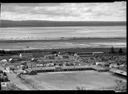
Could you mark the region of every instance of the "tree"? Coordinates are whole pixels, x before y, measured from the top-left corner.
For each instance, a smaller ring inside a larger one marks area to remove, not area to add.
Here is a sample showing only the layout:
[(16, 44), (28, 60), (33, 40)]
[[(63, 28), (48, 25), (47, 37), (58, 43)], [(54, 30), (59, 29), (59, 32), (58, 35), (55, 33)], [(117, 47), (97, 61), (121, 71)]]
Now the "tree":
[(127, 91), (127, 83), (122, 81), (123, 80), (116, 80), (116, 85), (114, 89), (116, 90), (114, 91), (118, 91), (125, 92)]
[(2, 55), (6, 53), (5, 50), (0, 50), (0, 54), (2, 54)]
[(74, 52), (66, 52), (70, 55), (74, 55)]
[(110, 50), (110, 53), (115, 53), (114, 47), (113, 46)]
[(51, 54), (58, 54), (58, 52), (56, 51), (52, 51)]
[(85, 90), (85, 88), (83, 87), (77, 86), (76, 89), (79, 90)]
[(124, 53), (123, 52), (122, 48), (120, 48), (118, 52), (120, 54)]

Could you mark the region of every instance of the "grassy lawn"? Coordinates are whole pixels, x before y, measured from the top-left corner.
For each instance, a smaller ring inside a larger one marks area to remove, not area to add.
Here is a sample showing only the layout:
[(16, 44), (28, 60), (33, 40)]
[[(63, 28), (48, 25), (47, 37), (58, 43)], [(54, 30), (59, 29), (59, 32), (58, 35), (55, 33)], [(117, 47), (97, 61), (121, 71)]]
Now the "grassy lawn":
[(115, 80), (118, 79), (117, 77), (113, 76), (109, 73), (103, 72), (104, 73), (100, 73), (95, 71), (83, 71), (79, 72), (59, 72), (55, 73), (57, 72), (51, 73), (39, 73), (38, 75), (32, 76), (27, 76), (25, 77), (34, 81), (34, 82), (39, 84), (40, 86), (48, 88), (46, 87), (53, 87), (48, 89), (61, 89), (59, 90), (65, 89), (67, 90), (68, 89), (70, 90), (75, 89), (79, 86), (80, 87), (84, 87), (86, 89), (99, 89), (103, 88), (106, 89), (104, 88), (114, 87), (116, 84)]

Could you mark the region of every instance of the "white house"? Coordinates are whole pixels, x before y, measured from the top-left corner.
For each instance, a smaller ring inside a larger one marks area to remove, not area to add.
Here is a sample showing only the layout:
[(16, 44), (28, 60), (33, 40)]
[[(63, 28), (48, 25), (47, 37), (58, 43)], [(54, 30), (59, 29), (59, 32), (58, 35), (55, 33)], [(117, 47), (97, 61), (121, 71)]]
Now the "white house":
[(2, 59), (1, 62), (6, 63), (7, 63), (7, 60), (6, 59)]
[(22, 58), (22, 54), (20, 52), (19, 58)]
[(103, 65), (105, 63), (103, 62), (96, 62), (96, 65)]
[(116, 64), (110, 64), (110, 66), (108, 67), (112, 68), (116, 68), (120, 67)]
[(12, 58), (10, 58), (9, 61), (10, 63), (12, 60)]
[(10, 71), (10, 67), (6, 67), (6, 70), (3, 71), (9, 73)]
[(108, 66), (110, 65), (106, 62), (96, 62), (96, 65), (99, 66), (105, 66), (103, 67)]

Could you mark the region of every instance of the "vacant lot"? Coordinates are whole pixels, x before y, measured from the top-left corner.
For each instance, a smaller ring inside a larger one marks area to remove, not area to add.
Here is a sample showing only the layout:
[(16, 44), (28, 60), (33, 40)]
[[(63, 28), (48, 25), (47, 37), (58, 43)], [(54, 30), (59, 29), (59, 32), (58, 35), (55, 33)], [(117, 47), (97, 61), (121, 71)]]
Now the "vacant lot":
[(31, 82), (35, 84), (35, 87), (38, 87), (40, 91), (42, 89), (53, 90), (57, 89), (61, 90), (65, 89), (63, 90), (72, 90), (77, 88), (78, 87), (84, 87), (86, 89), (92, 89), (96, 90), (94, 89), (110, 88), (115, 86), (116, 84), (115, 79), (121, 79), (114, 76), (109, 73), (105, 72), (100, 73), (95, 71), (82, 71), (78, 72), (59, 72), (43, 73), (39, 73), (38, 75), (32, 76), (27, 76), (26, 74), (25, 78), (27, 79), (31, 79)]

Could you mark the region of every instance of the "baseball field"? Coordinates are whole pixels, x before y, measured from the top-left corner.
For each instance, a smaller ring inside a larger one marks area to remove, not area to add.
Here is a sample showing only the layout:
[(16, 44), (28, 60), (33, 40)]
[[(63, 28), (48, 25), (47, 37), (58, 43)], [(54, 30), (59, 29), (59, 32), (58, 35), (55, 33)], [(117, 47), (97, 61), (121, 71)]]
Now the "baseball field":
[(111, 74), (112, 73), (104, 72), (99, 72), (90, 70), (88, 71), (79, 71), (63, 72), (53, 72), (43, 73), (39, 73), (36, 75), (24, 75), (25, 79), (29, 81), (29, 84), (34, 85), (32, 86), (36, 88), (34, 89), (43, 90), (77, 90), (78, 88), (82, 88), (87, 90), (91, 89), (90, 90), (109, 89), (112, 89), (116, 84), (115, 80), (118, 79), (122, 79), (117, 77), (116, 77)]

